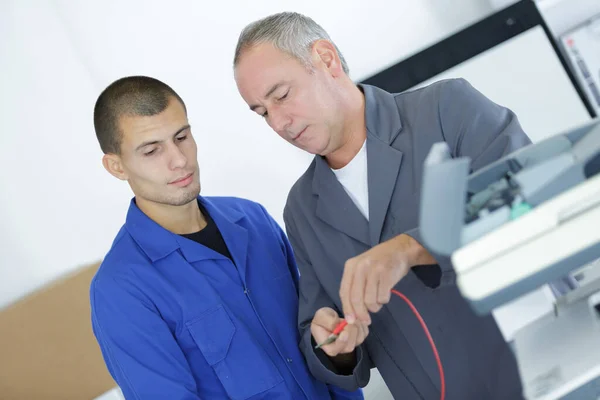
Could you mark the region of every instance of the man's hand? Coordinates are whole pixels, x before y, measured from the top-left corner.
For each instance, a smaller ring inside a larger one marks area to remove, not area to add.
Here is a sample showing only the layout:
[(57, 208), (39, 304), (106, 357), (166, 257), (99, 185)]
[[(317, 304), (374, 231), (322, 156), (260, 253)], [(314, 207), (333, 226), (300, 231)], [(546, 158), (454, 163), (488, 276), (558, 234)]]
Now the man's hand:
[(346, 262), (340, 289), (340, 294), (344, 315), (350, 326), (357, 319), (367, 325), (371, 323), (369, 312), (378, 312), (382, 306), (390, 301), (391, 290), (409, 271), (415, 265), (435, 264), (436, 262), (433, 258), (418, 242), (408, 235), (402, 234), (378, 245)]
[[(351, 325), (347, 325), (336, 340), (331, 344), (320, 347), (328, 356), (333, 357), (343, 354), (352, 353), (356, 347), (362, 344), (368, 334), (368, 328), (365, 324), (358, 323)], [(332, 333), (335, 328), (342, 320), (336, 311), (328, 307), (323, 307), (316, 312), (311, 324), (311, 332), (314, 339), (317, 344), (321, 343), (327, 339)]]

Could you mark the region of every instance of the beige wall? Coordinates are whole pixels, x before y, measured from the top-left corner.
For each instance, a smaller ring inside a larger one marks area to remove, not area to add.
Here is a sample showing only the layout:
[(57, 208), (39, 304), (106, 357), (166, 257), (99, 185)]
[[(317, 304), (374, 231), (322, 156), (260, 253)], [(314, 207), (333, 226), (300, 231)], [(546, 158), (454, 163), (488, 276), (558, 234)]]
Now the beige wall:
[(80, 400), (93, 399), (116, 385), (108, 373), (92, 332), (90, 320), (89, 285), (98, 265), (93, 265), (78, 270), (73, 274), (58, 281), (0, 311), (0, 397), (4, 400)]

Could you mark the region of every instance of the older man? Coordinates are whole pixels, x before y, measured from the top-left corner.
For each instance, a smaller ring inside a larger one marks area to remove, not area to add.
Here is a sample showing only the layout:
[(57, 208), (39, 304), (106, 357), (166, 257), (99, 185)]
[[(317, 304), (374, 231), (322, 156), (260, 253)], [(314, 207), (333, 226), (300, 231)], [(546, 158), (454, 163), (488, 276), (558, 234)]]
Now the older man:
[[(324, 29), (311, 19), (296, 13), (279, 13), (251, 23), (241, 32), (234, 57), (234, 73), (239, 92), (252, 111), (258, 113), (277, 134), (293, 145), (315, 155), (313, 162), (290, 190), (284, 213), (286, 228), (301, 272), (300, 287), (299, 325), (302, 333), (301, 347), (313, 374), (323, 381), (351, 389), (367, 385), (371, 367), (376, 366), (396, 399), (439, 399), (442, 389), (438, 368), (425, 333), (409, 307), (400, 300), (391, 301), (390, 292), (394, 287), (409, 298), (427, 323), (445, 371), (446, 399), (522, 399), (522, 390), (515, 359), (492, 317), (477, 317), (456, 289), (452, 264), (424, 248), (418, 233), (419, 194), (424, 160), (434, 142), (447, 141), (454, 156), (469, 156), (475, 170), (531, 142), (510, 110), (490, 101), (463, 79), (445, 80), (408, 93), (392, 94), (370, 85), (356, 85), (349, 77), (347, 63)], [(343, 318), (349, 323), (338, 340), (317, 350), (314, 345), (323, 341)]]

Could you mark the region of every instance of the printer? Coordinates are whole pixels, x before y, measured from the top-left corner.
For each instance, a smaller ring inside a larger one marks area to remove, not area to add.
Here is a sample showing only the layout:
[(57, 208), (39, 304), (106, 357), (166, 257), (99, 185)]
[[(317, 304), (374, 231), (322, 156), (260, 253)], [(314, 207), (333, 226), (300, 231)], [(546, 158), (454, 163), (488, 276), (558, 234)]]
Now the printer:
[(600, 266), (600, 126), (599, 118), (520, 149), (476, 171), (471, 170), (469, 157), (453, 157), (446, 142), (434, 143), (425, 162), (421, 191), (420, 232), (422, 243), (435, 254), (450, 257), (455, 271), (458, 289), (476, 313), (483, 315), (547, 284), (566, 283), (568, 288), (556, 298), (553, 311), (533, 321), (515, 333), (511, 344), (516, 356), (526, 398), (538, 400), (569, 399), (600, 399), (600, 274), (589, 274), (592, 278), (581, 279), (587, 268)]

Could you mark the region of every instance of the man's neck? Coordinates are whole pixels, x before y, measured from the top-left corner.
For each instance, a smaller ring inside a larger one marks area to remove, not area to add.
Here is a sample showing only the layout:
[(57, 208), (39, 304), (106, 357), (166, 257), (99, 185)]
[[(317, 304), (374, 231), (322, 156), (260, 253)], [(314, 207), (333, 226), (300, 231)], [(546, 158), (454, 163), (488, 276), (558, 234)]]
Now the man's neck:
[(174, 206), (156, 203), (140, 199), (136, 199), (136, 203), (142, 212), (158, 224), (167, 230), (176, 234), (187, 234), (197, 232), (205, 228), (207, 224), (205, 216), (201, 212), (196, 198), (189, 203), (181, 206)]
[(354, 89), (349, 97), (349, 102), (344, 125), (342, 129), (343, 135), (340, 147), (326, 156), (326, 160), (331, 168), (336, 169), (342, 168), (352, 161), (361, 149), (367, 137), (365, 117), (365, 100), (364, 95), (358, 87), (354, 86)]

